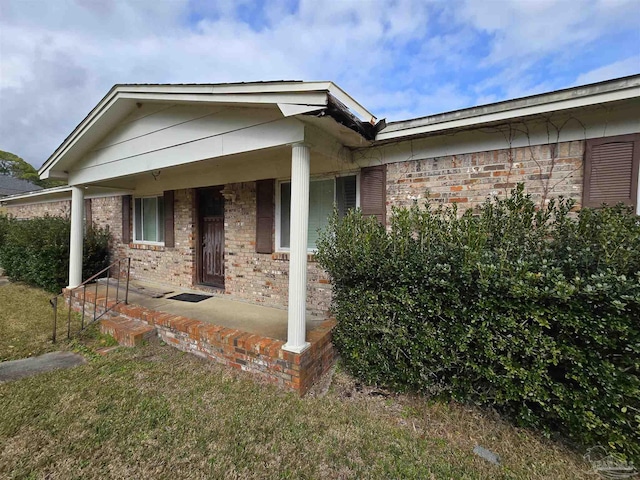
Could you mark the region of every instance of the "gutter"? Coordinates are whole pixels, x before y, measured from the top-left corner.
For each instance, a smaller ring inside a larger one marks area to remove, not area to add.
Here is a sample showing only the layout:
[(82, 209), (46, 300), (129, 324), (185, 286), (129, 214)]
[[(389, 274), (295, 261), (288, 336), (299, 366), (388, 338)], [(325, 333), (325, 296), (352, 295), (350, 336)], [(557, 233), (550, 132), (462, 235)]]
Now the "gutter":
[[(43, 203), (55, 201), (71, 200), (71, 186), (60, 186), (36, 191), (23, 194), (17, 194), (0, 198), (0, 204), (6, 205), (13, 204), (24, 204)], [(89, 186), (85, 188), (85, 199), (125, 195), (133, 193), (133, 190), (113, 187)]]

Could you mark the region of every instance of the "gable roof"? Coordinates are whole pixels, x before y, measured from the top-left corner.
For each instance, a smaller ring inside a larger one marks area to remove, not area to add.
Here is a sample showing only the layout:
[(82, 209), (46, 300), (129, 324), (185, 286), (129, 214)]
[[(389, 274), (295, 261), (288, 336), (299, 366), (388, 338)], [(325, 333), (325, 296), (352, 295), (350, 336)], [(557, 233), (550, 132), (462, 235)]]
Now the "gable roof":
[(236, 106), (276, 105), (285, 117), (305, 114), (328, 115), (374, 144), (398, 141), (418, 136), (437, 135), (461, 129), (469, 129), (506, 122), (520, 118), (632, 99), (640, 97), (640, 74), (506, 101), (396, 122), (377, 121), (376, 117), (346, 92), (330, 81), (308, 82), (291, 80), (260, 82), (205, 84), (116, 84), (52, 154), (39, 170), (40, 177), (45, 178), (60, 176), (94, 144), (128, 114), (135, 105), (145, 101), (229, 104)]
[(25, 180), (13, 177), (8, 175), (0, 174), (0, 197), (25, 193), (40, 190), (43, 188)]
[(377, 120), (368, 110), (342, 89), (330, 81), (313, 82), (293, 81), (271, 81), (264, 82), (209, 84), (117, 84), (108, 92), (43, 164), (38, 173), (43, 178), (60, 176), (65, 170), (66, 165), (73, 163), (94, 143), (127, 115), (136, 104), (145, 101), (162, 101), (219, 104), (230, 104), (238, 106), (255, 106), (276, 105), (285, 117), (327, 109), (331, 114), (338, 106), (342, 113), (357, 119), (359, 124), (372, 124)]

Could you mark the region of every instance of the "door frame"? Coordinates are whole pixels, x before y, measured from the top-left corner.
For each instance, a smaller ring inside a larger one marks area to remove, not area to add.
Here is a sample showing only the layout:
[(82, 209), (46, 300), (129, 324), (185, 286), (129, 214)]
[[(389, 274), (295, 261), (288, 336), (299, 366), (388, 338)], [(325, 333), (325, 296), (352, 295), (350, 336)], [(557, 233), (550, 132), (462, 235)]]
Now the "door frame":
[[(214, 285), (203, 282), (202, 261), (202, 247), (203, 221), (203, 217), (200, 210), (200, 204), (199, 200), (200, 192), (207, 190), (223, 190), (224, 185), (214, 185), (205, 187), (195, 188), (193, 197), (194, 213), (195, 217), (194, 220), (196, 236), (195, 247), (195, 268), (194, 285), (203, 286), (212, 289), (220, 290), (224, 291), (226, 287), (225, 275), (223, 275), (222, 282), (222, 286)], [(223, 259), (224, 270), (226, 273), (226, 266)], [(223, 229), (225, 216), (223, 211)], [(226, 244), (223, 248), (223, 253), (226, 249)]]

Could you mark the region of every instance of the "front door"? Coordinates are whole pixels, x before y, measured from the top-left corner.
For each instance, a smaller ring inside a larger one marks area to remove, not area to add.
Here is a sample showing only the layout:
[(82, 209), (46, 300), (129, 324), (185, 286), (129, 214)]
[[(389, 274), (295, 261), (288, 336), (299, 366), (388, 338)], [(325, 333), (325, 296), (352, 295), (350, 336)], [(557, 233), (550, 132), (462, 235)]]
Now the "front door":
[(224, 289), (224, 199), (221, 194), (222, 187), (198, 188), (198, 207), (200, 242), (199, 277), (200, 283)]

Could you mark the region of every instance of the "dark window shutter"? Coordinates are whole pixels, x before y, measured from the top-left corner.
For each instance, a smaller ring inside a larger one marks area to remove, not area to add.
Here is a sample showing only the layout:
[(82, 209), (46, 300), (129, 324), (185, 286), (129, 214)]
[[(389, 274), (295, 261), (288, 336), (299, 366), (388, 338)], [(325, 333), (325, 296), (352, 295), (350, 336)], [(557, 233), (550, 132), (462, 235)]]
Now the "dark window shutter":
[(85, 223), (87, 227), (91, 227), (92, 225), (92, 203), (91, 199), (85, 199), (84, 203), (85, 213)]
[(164, 211), (165, 220), (164, 230), (165, 228), (164, 237), (164, 243), (165, 247), (175, 247), (174, 219), (174, 193), (173, 189), (168, 191), (164, 191), (163, 197), (164, 199)]
[(619, 203), (635, 206), (637, 202), (638, 186), (638, 172), (640, 161), (640, 134), (633, 134), (604, 138), (587, 140), (585, 151), (584, 187), (583, 198), (583, 205), (587, 207), (598, 207), (603, 204), (612, 205)]
[(385, 225), (386, 215), (386, 165), (379, 165), (361, 169), (360, 192), (360, 205), (363, 215), (370, 216), (368, 215), (376, 216), (381, 223)]
[(256, 248), (256, 253), (273, 253), (273, 232), (275, 213), (274, 201), (275, 191), (275, 179), (269, 179), (267, 180), (261, 180), (256, 182)]
[(122, 243), (127, 243), (127, 244), (131, 242), (131, 209), (132, 195), (126, 195), (122, 197)]

